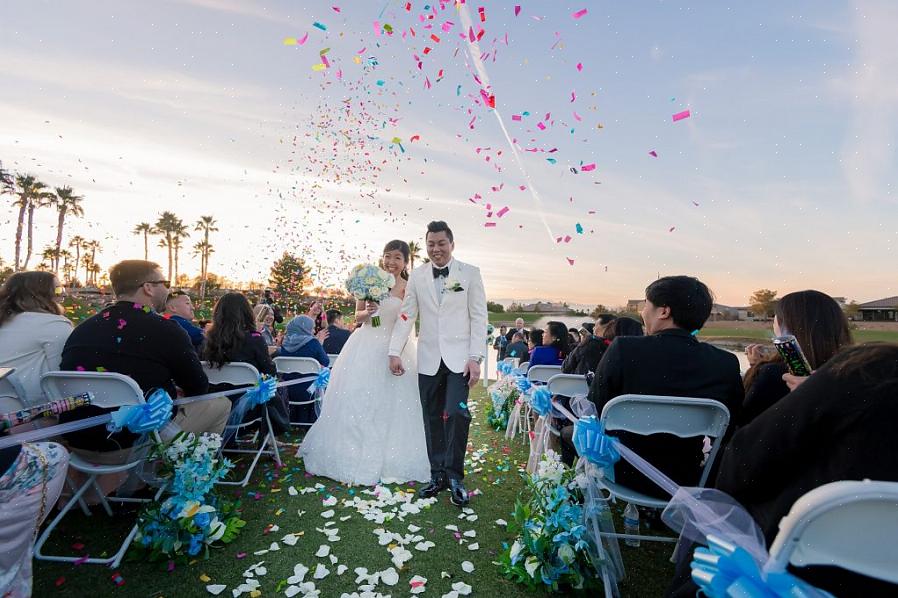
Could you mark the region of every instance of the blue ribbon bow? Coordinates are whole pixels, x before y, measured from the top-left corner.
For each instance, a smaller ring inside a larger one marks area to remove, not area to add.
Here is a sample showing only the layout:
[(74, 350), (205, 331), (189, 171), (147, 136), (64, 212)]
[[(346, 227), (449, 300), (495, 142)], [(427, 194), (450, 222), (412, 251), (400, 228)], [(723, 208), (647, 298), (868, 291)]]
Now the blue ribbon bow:
[[(613, 475), (613, 465), (620, 460), (620, 454), (615, 445), (615, 440), (604, 433), (603, 423), (594, 416), (582, 417), (574, 424), (573, 443), (578, 454), (592, 463), (605, 470), (606, 475)], [(608, 478), (613, 480), (613, 476)]]
[(526, 394), (530, 390), (533, 385), (531, 383), (527, 378), (525, 374), (515, 374), (515, 383), (517, 387), (522, 394)]
[(709, 548), (701, 547), (696, 548), (691, 566), (693, 579), (708, 598), (809, 598), (829, 596), (786, 571), (763, 574), (757, 563), (747, 551), (713, 535), (707, 535)]
[(500, 362), (497, 367), (497, 371), (504, 377), (511, 375), (514, 370), (514, 367), (512, 363)]
[(268, 402), (276, 394), (277, 378), (266, 376), (260, 376), (257, 384), (246, 391), (243, 398), (246, 402), (247, 408), (250, 409)]
[(107, 429), (111, 432), (119, 432), (126, 428), (131, 432), (137, 434), (143, 434), (158, 430), (167, 424), (171, 417), (173, 402), (171, 398), (164, 389), (156, 389), (142, 404), (123, 406), (110, 414), (112, 419), (107, 423)]
[(547, 387), (545, 386), (539, 386), (534, 388), (531, 394), (531, 407), (539, 416), (546, 416), (551, 412), (552, 406), (552, 396)]
[(323, 393), (326, 389), (329, 383), (330, 373), (330, 369), (326, 367), (320, 370), (314, 382), (309, 386), (308, 391), (310, 394), (314, 394), (319, 390)]

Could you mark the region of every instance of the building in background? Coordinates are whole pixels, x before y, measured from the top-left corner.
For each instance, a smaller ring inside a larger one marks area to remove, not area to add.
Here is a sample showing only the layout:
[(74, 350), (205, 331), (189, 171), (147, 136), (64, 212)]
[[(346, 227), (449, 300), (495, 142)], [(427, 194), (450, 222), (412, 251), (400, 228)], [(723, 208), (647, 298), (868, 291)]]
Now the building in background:
[(864, 303), (858, 305), (858, 313), (862, 321), (898, 321), (898, 296), (885, 298)]

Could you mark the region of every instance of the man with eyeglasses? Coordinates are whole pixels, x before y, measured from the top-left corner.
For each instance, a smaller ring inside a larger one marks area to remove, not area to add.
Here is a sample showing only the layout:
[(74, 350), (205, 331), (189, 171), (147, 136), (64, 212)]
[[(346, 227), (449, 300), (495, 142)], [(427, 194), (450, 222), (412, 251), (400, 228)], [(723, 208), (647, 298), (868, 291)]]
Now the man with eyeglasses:
[[(104, 371), (120, 373), (131, 377), (145, 393), (160, 388), (165, 389), (172, 398), (177, 398), (179, 387), (185, 396), (204, 394), (208, 388), (208, 380), (188, 335), (177, 323), (164, 318), (158, 313), (165, 309), (169, 286), (157, 264), (140, 260), (126, 260), (111, 267), (108, 275), (117, 301), (77, 326), (68, 339), (63, 351), (60, 369), (71, 371)], [(103, 426), (69, 434), (66, 438), (69, 446), (93, 462), (116, 463), (126, 458), (137, 436), (126, 431), (110, 435)], [(230, 401), (225, 397), (179, 406), (173, 421), (184, 431), (196, 433), (209, 432), (222, 433), (230, 412)], [(86, 406), (63, 415), (61, 421), (80, 419), (109, 411), (95, 406)]]

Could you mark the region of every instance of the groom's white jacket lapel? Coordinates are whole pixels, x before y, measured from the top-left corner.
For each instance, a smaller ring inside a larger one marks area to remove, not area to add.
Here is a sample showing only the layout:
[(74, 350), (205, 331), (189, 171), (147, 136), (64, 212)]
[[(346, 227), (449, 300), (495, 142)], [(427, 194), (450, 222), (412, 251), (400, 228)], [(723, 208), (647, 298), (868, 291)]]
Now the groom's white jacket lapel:
[(477, 267), (453, 259), (440, 301), (434, 281), (432, 264), (427, 263), (414, 269), (410, 276), (399, 318), (393, 330), (389, 352), (389, 356), (399, 356), (419, 314), (421, 318), (420, 334), (418, 341), (418, 373), (426, 375), (436, 375), (441, 359), (452, 372), (461, 373), (467, 360), (471, 357), (485, 357), (488, 319), (485, 290), (480, 272)]

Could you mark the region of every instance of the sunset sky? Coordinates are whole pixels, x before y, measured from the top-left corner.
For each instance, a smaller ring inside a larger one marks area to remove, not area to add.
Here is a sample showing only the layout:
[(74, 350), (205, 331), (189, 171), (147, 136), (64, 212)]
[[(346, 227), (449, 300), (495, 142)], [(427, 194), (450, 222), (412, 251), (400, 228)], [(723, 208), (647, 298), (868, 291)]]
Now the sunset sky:
[[(340, 285), (352, 264), (373, 258), (390, 238), (422, 241), (426, 222), (444, 218), (455, 228), (457, 258), (481, 266), (490, 299), (534, 298), (616, 306), (641, 294), (657, 275), (688, 273), (706, 280), (722, 304), (745, 305), (752, 291), (764, 287), (786, 292), (811, 287), (861, 302), (897, 294), (898, 205), (895, 142), (898, 123), (898, 4), (889, 0), (774, 2), (518, 2), (478, 0), (459, 10), (453, 2), (398, 1), (102, 0), (67, 2), (7, 0), (0, 18), (0, 159), (6, 169), (35, 175), (51, 186), (70, 185), (84, 197), (85, 218), (68, 222), (67, 233), (100, 240), (103, 269), (122, 258), (143, 256), (142, 241), (129, 231), (169, 209), (191, 224), (206, 213), (219, 220), (210, 270), (236, 280), (264, 280), (272, 261), (286, 249), (304, 256), (325, 285)], [(16, 212), (5, 195), (0, 210), (0, 257), (12, 261)], [(45, 208), (37, 214), (36, 252), (55, 240), (55, 213)], [(197, 274), (200, 261), (186, 251), (181, 271)], [(474, 33), (485, 29), (476, 49), (469, 44), (467, 17)], [(164, 263), (166, 255), (152, 241), (151, 258)], [(672, 115), (686, 109), (692, 116), (674, 123)]]

